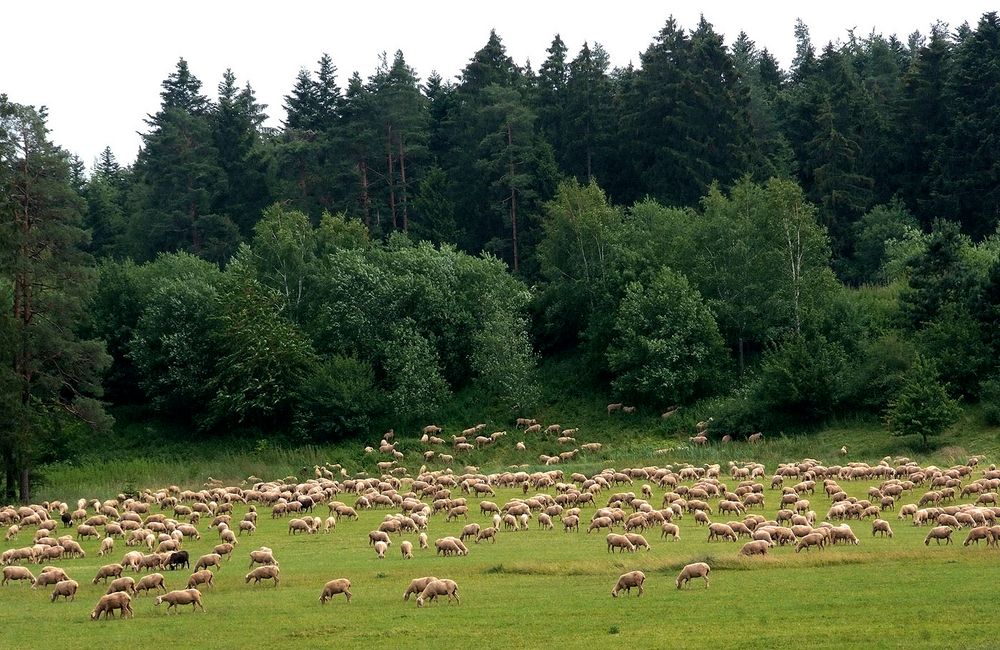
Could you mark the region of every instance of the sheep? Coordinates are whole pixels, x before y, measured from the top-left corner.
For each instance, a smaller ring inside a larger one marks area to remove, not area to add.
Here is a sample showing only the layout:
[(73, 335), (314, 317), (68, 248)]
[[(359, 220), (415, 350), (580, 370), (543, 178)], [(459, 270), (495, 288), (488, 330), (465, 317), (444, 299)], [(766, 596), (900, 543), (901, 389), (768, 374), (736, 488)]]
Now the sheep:
[(27, 568), (18, 566), (6, 566), (3, 570), (3, 578), (0, 584), (5, 585), (10, 581), (26, 580), (33, 584), (36, 580), (35, 576)]
[(33, 582), (32, 589), (39, 587), (47, 586), (51, 584), (56, 584), (61, 581), (68, 579), (68, 575), (62, 569), (54, 567), (45, 567), (39, 575)]
[(131, 577), (126, 576), (126, 577), (117, 578), (111, 582), (105, 594), (110, 594), (118, 592), (134, 593), (135, 589), (135, 580)]
[(120, 578), (124, 568), (122, 564), (109, 564), (103, 566), (99, 569), (92, 582), (95, 586), (100, 580), (103, 580), (106, 585), (108, 577)]
[(613, 552), (614, 549), (618, 549), (620, 553), (626, 550), (630, 552), (635, 552), (636, 548), (634, 544), (624, 535), (611, 533), (606, 536), (607, 548), (608, 553)]
[(164, 576), (160, 573), (153, 573), (144, 576), (135, 584), (135, 591), (137, 596), (139, 591), (147, 592), (150, 590), (160, 590), (167, 591), (164, 583)]
[(561, 519), (562, 523), (564, 527), (564, 532), (568, 532), (572, 529), (579, 533), (579, 517), (576, 515), (567, 515)]
[(59, 581), (55, 586), (51, 595), (50, 602), (55, 602), (58, 597), (61, 596), (68, 600), (75, 600), (75, 594), (79, 587), (79, 584), (73, 580), (68, 579)]
[(435, 541), (436, 554), (441, 554), (445, 556), (452, 554), (461, 554), (458, 546), (452, 538), (443, 538)]
[(939, 546), (940, 544), (940, 540), (945, 538), (946, 544), (951, 544), (952, 540), (951, 536), (953, 532), (953, 528), (946, 526), (936, 526), (929, 531), (924, 541), (925, 545), (929, 545), (930, 540), (934, 539)]
[(661, 538), (671, 537), (674, 541), (680, 540), (679, 529), (677, 525), (667, 521), (664, 521), (661, 525)]
[(174, 570), (181, 567), (190, 568), (189, 557), (189, 553), (186, 551), (171, 552), (165, 566), (171, 570)]
[(427, 535), (423, 531), (418, 535), (419, 549), (425, 549), (429, 548)]
[(893, 533), (887, 521), (880, 519), (873, 520), (872, 532), (872, 536), (875, 537), (877, 533), (881, 532), (883, 537), (887, 536), (892, 539)]
[(651, 547), (645, 538), (640, 534), (630, 533), (626, 533), (625, 536), (634, 546), (637, 549), (641, 547), (650, 552)]
[(480, 541), (488, 539), (492, 541), (495, 545), (496, 541), (497, 529), (493, 527), (489, 527), (479, 531), (475, 538), (475, 542), (477, 545)]
[(594, 530), (599, 530), (602, 528), (611, 528), (613, 523), (612, 518), (605, 516), (601, 516), (603, 517), (598, 517), (592, 520), (590, 525), (588, 528), (588, 534)]
[(676, 580), (676, 585), (677, 589), (681, 589), (686, 583), (695, 578), (703, 578), (705, 582), (705, 589), (709, 588), (709, 576), (711, 569), (707, 563), (701, 562), (686, 565), (681, 571)]
[(770, 548), (770, 544), (765, 541), (758, 540), (745, 543), (739, 552), (739, 555), (745, 556), (762, 555), (766, 555), (769, 548)]
[(325, 584), (319, 600), (322, 605), (331, 600), (334, 595), (340, 594), (344, 594), (348, 603), (350, 603), (352, 596), (350, 591), (351, 583), (349, 579), (344, 578), (340, 578), (329, 581)]
[(977, 545), (981, 539), (987, 540), (988, 546), (992, 540), (992, 535), (989, 527), (983, 526), (979, 526), (971, 529), (962, 546), (968, 546), (973, 543)]
[(98, 620), (103, 613), (106, 618), (113, 618), (115, 610), (119, 610), (122, 618), (133, 617), (133, 612), (130, 604), (131, 598), (128, 593), (122, 592), (111, 593), (101, 597), (91, 614), (91, 620)]
[(248, 583), (254, 579), (254, 585), (258, 584), (261, 580), (272, 579), (276, 589), (280, 582), (280, 570), (278, 566), (272, 565), (266, 565), (255, 568), (245, 576), (245, 582)]
[(388, 548), (389, 544), (384, 541), (377, 541), (374, 545), (374, 549), (377, 555), (377, 559), (385, 559), (385, 553)]
[(737, 541), (737, 536), (731, 527), (725, 524), (717, 523), (711, 523), (709, 526), (709, 532), (708, 541), (716, 540), (720, 539), (732, 541)]
[(806, 535), (801, 538), (796, 545), (796, 553), (800, 552), (802, 549), (809, 550), (811, 546), (816, 546), (821, 550), (823, 550), (826, 542), (826, 535), (819, 532), (814, 532)]
[(413, 559), (412, 549), (412, 543), (408, 541), (403, 541), (401, 544), (401, 552), (403, 559)]
[(101, 542), (100, 547), (98, 552), (98, 556), (102, 557), (111, 553), (114, 551), (114, 539), (111, 537), (105, 537)]
[(308, 534), (312, 532), (312, 527), (303, 519), (296, 518), (289, 521), (288, 528), (288, 534), (293, 535), (297, 532), (304, 532)]
[(645, 574), (641, 571), (631, 571), (620, 576), (616, 584), (613, 588), (611, 592), (612, 597), (618, 597), (618, 594), (623, 590), (630, 595), (631, 588), (635, 587), (638, 590), (637, 597), (641, 597), (644, 592), (643, 584), (645, 579)]
[(336, 530), (337, 519), (333, 516), (328, 516), (324, 522), (323, 532), (328, 533), (332, 530)]
[(452, 598), (460, 604), (457, 584), (454, 581), (446, 579), (440, 579), (429, 582), (416, 599), (417, 607), (423, 607), (425, 602), (433, 601), (439, 596), (447, 595), (449, 604)]
[(173, 608), (177, 609), (179, 614), (179, 605), (192, 604), (192, 611), (196, 611), (199, 606), (204, 613), (205, 609), (202, 602), (202, 593), (197, 589), (192, 588), (184, 590), (175, 590), (156, 597), (153, 605), (158, 606), (165, 601), (168, 604), (167, 613)]
[(437, 577), (427, 576), (426, 577), (418, 578), (412, 580), (403, 595), (403, 600), (407, 602), (411, 594), (420, 595), (429, 583), (439, 580)]
[(201, 556), (196, 563), (194, 567), (195, 572), (201, 569), (207, 569), (213, 566), (217, 567), (220, 571), (222, 567), (221, 562), (221, 555), (214, 553)]
[(623, 410), (624, 404), (622, 403), (612, 403), (607, 405), (607, 411), (608, 415), (614, 412)]

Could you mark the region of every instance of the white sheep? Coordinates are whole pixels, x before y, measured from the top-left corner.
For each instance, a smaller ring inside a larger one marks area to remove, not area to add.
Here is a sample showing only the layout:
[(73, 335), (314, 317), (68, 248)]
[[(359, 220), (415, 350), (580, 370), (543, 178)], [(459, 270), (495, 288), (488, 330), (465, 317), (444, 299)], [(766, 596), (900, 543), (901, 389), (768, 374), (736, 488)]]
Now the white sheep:
[(351, 583), (349, 579), (343, 578), (339, 578), (330, 581), (326, 583), (319, 599), (320, 603), (323, 604), (332, 599), (333, 595), (344, 594), (348, 603), (350, 603), (352, 596), (350, 591)]
[(676, 580), (676, 585), (677, 589), (681, 589), (686, 583), (695, 578), (703, 578), (705, 582), (705, 588), (709, 588), (709, 576), (711, 569), (707, 563), (701, 562), (686, 565), (681, 571)]
[(611, 592), (612, 597), (617, 597), (619, 593), (623, 590), (629, 595), (632, 587), (637, 588), (639, 598), (644, 592), (643, 584), (645, 580), (645, 574), (641, 571), (631, 571), (620, 576), (616, 584), (613, 588)]
[(413, 556), (412, 551), (412, 543), (408, 541), (403, 541), (401, 544), (401, 551), (403, 559), (412, 559)]
[(423, 607), (425, 602), (433, 601), (439, 596), (447, 595), (449, 604), (452, 598), (460, 604), (457, 584), (453, 581), (448, 579), (440, 579), (429, 582), (427, 585), (416, 599), (418, 607)]
[(57, 582), (51, 595), (50, 602), (55, 602), (58, 597), (61, 596), (68, 600), (75, 600), (75, 595), (79, 587), (79, 584), (73, 580), (68, 579)]
[(202, 602), (202, 595), (200, 591), (196, 589), (188, 589), (184, 590), (176, 590), (156, 597), (153, 605), (158, 606), (164, 602), (168, 603), (167, 614), (173, 608), (177, 608), (181, 605), (191, 604), (194, 612), (199, 606), (204, 613), (205, 609)]
[(255, 585), (263, 580), (272, 579), (275, 588), (280, 584), (280, 570), (278, 566), (272, 565), (266, 565), (255, 568), (245, 576), (245, 582), (248, 583), (253, 579)]

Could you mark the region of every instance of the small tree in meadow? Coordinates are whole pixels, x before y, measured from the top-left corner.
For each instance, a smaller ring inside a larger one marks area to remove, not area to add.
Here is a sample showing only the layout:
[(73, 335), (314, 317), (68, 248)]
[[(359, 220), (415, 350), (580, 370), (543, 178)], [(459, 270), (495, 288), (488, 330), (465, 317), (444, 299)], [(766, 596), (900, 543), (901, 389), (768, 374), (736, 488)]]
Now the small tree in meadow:
[(948, 394), (945, 387), (939, 382), (935, 366), (919, 355), (905, 375), (903, 385), (895, 400), (890, 403), (887, 415), (887, 427), (897, 436), (920, 435), (925, 448), (929, 445), (929, 438), (938, 435), (957, 420), (961, 413), (961, 407)]

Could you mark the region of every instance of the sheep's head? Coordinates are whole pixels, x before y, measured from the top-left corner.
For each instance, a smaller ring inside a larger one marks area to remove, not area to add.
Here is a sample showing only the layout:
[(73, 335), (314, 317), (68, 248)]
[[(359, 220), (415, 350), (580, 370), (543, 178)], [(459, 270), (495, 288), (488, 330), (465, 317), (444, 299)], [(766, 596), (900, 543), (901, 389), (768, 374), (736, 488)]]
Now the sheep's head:
[(417, 606), (419, 607), (423, 607), (424, 600), (422, 595), (421, 595), (416, 598)]

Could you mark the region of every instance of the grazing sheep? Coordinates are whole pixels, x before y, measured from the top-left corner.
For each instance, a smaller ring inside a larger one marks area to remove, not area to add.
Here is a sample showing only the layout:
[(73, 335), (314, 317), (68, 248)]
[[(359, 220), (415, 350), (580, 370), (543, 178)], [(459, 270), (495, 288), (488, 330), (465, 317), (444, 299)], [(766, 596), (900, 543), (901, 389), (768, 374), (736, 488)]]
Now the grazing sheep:
[(167, 592), (164, 582), (164, 576), (160, 573), (153, 573), (142, 577), (135, 586), (135, 592), (137, 596), (139, 591), (147, 592), (151, 590), (161, 591)]
[(758, 540), (745, 543), (739, 552), (740, 555), (745, 556), (761, 555), (762, 556), (767, 554), (767, 552), (771, 545), (765, 541)]
[(59, 568), (47, 566), (43, 568), (41, 573), (34, 581), (31, 588), (33, 589), (59, 583), (58, 582), (69, 579), (65, 571)]
[(156, 597), (153, 605), (158, 606), (163, 602), (168, 603), (167, 614), (173, 608), (179, 609), (179, 605), (184, 605), (191, 604), (194, 612), (199, 606), (204, 613), (205, 609), (201, 599), (202, 595), (200, 591), (196, 589), (187, 589), (185, 590), (176, 590)]
[(478, 544), (480, 541), (488, 539), (492, 541), (495, 545), (496, 541), (497, 529), (493, 527), (489, 527), (479, 531), (476, 536), (475, 541)]
[(408, 541), (403, 541), (401, 544), (401, 551), (403, 559), (413, 559), (412, 549), (412, 543)]
[(725, 524), (717, 523), (711, 523), (709, 526), (709, 532), (708, 541), (716, 540), (720, 539), (732, 541), (737, 541), (738, 537), (731, 527)]
[(114, 551), (114, 539), (111, 537), (105, 537), (101, 542), (98, 554), (99, 558), (109, 554)]
[(434, 600), (439, 596), (447, 595), (449, 604), (452, 598), (460, 604), (457, 584), (453, 581), (448, 579), (439, 579), (429, 582), (416, 599), (417, 607), (423, 607), (425, 602), (429, 602)]
[(319, 600), (321, 604), (325, 604), (327, 601), (331, 600), (334, 595), (340, 594), (344, 594), (348, 603), (350, 603), (352, 596), (350, 591), (351, 583), (349, 579), (343, 578), (339, 578), (327, 582), (324, 587)]
[(874, 538), (877, 533), (882, 533), (883, 537), (887, 536), (892, 539), (893, 533), (887, 521), (880, 519), (873, 520), (872, 535)]
[(679, 531), (679, 527), (675, 524), (665, 521), (661, 525), (661, 538), (670, 537), (675, 541), (680, 540)]
[(388, 548), (389, 544), (384, 541), (377, 541), (374, 545), (374, 549), (377, 555), (377, 559), (385, 559), (385, 553)]
[(418, 535), (419, 549), (425, 549), (429, 548), (428, 542), (428, 538), (426, 534), (422, 532)]
[(168, 569), (173, 570), (180, 568), (190, 568), (189, 555), (188, 551), (177, 551), (171, 553), (165, 565)]
[(463, 527), (460, 537), (460, 539), (464, 541), (467, 538), (473, 538), (473, 539), (477, 536), (481, 529), (480, 525), (477, 523), (472, 523)]
[(636, 548), (634, 544), (624, 535), (622, 535), (611, 533), (606, 536), (607, 548), (608, 553), (613, 552), (613, 549), (618, 549), (620, 553), (626, 551), (635, 552)]
[(114, 610), (119, 610), (122, 618), (133, 617), (133, 612), (130, 604), (131, 598), (128, 593), (122, 592), (111, 593), (101, 597), (91, 614), (91, 620), (99, 620), (102, 614), (107, 618), (114, 618)]
[(974, 542), (977, 546), (981, 539), (987, 540), (988, 546), (992, 540), (992, 536), (990, 528), (985, 526), (972, 528), (969, 533), (962, 546), (968, 546)]
[(278, 566), (272, 565), (264, 565), (256, 568), (245, 576), (245, 582), (248, 583), (254, 579), (254, 586), (263, 580), (272, 579), (275, 587), (279, 586), (280, 580), (280, 570)]
[(824, 549), (826, 538), (825, 534), (818, 532), (813, 532), (802, 537), (796, 545), (796, 554), (803, 549), (808, 551), (810, 547), (815, 546), (822, 550)]
[(617, 597), (619, 593), (623, 590), (630, 595), (631, 588), (635, 587), (638, 590), (637, 597), (641, 597), (644, 592), (643, 584), (645, 579), (644, 573), (640, 571), (632, 571), (621, 575), (611, 592), (612, 597)]
[(26, 580), (33, 584), (36, 580), (35, 576), (27, 568), (18, 566), (6, 566), (3, 570), (3, 578), (0, 584), (5, 585), (10, 581), (15, 581)]
[(951, 536), (954, 529), (948, 526), (938, 526), (931, 529), (924, 540), (925, 545), (929, 545), (930, 540), (934, 539), (939, 546), (941, 539), (946, 539), (946, 544), (951, 544), (952, 540)]
[(80, 585), (76, 581), (67, 579), (57, 582), (51, 595), (50, 602), (55, 602), (58, 597), (61, 596), (68, 600), (75, 600), (75, 595)]
[(214, 566), (221, 570), (221, 555), (214, 553), (201, 556), (196, 563), (194, 567), (195, 572), (201, 569), (207, 569)]
[(609, 415), (614, 412), (619, 411), (623, 409), (624, 405), (623, 403), (612, 403), (607, 405), (607, 412)]
[(206, 584), (209, 588), (214, 587), (213, 578), (214, 580), (214, 574), (208, 569), (195, 572), (190, 577), (187, 584), (187, 588), (190, 589), (197, 587), (202, 584)]
[(427, 586), (430, 583), (438, 580), (438, 578), (431, 576), (418, 578), (411, 581), (403, 596), (404, 601), (408, 601), (411, 594), (420, 595)]
[(135, 580), (131, 577), (125, 577), (117, 578), (111, 582), (105, 594), (110, 594), (118, 592), (123, 592), (131, 594), (135, 592)]
[(677, 589), (681, 589), (686, 583), (695, 578), (703, 578), (705, 582), (705, 588), (709, 588), (709, 575), (711, 568), (707, 563), (701, 562), (686, 565), (682, 570), (676, 580), (676, 585)]
[(107, 583), (107, 578), (112, 577), (117, 578), (121, 577), (122, 572), (124, 568), (122, 564), (109, 564), (103, 566), (99, 569), (92, 582), (95, 586), (99, 581), (103, 579), (104, 583)]

